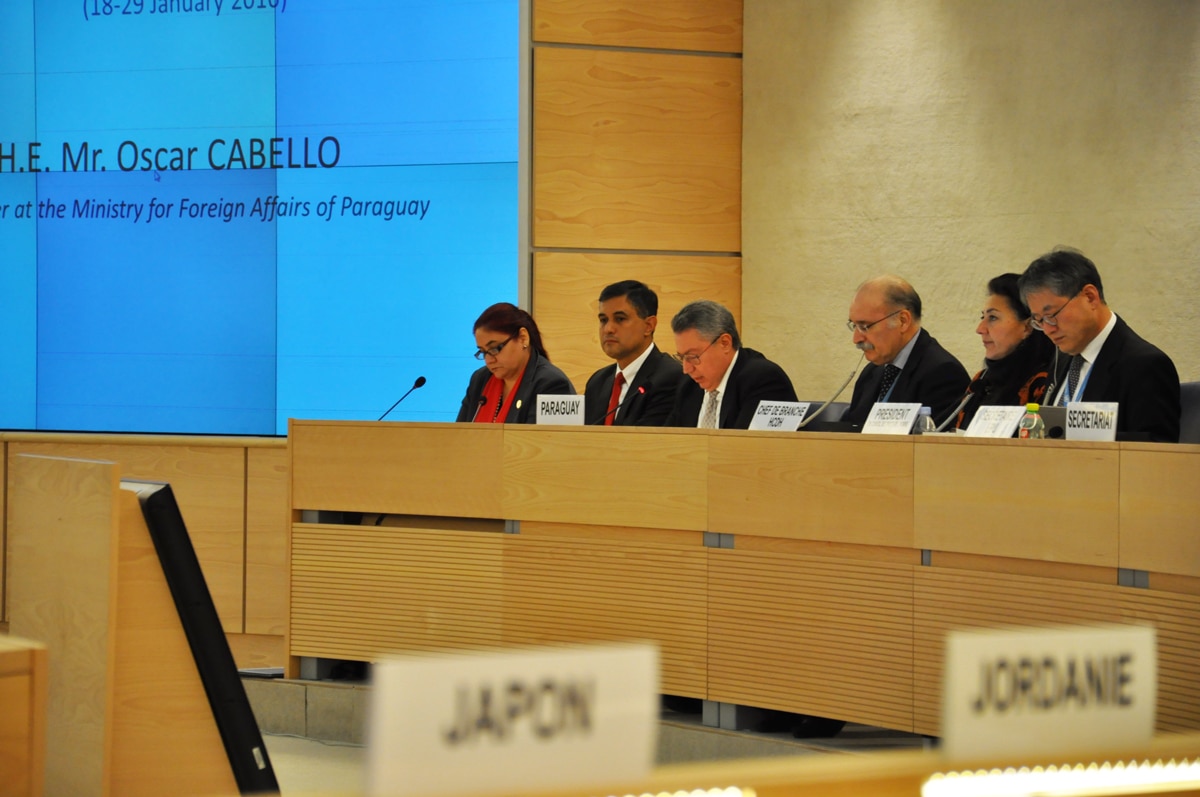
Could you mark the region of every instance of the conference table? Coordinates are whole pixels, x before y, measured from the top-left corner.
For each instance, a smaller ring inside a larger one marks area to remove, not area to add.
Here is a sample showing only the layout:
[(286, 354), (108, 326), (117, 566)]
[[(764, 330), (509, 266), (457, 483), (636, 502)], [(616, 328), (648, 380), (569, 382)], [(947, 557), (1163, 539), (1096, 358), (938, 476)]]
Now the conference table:
[(610, 427), (522, 426), (293, 420), (290, 427), (289, 672), (296, 675), (304, 658), (370, 661), (401, 652), (647, 640), (661, 648), (661, 691), (727, 705), (781, 709), (937, 736), (943, 649), (946, 631), (963, 628), (1119, 623), (1152, 624), (1157, 630), (1159, 673), (1157, 724), (1161, 732), (1200, 728), (1200, 446), (970, 438)]

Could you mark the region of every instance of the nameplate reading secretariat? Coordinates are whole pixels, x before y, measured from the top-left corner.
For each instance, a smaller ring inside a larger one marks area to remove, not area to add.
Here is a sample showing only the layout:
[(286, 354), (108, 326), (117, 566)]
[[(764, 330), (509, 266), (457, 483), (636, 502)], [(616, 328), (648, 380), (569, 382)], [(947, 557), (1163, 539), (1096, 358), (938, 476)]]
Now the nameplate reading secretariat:
[(999, 757), (1141, 746), (1153, 736), (1157, 687), (1155, 630), (1148, 626), (1090, 626), (1067, 628), (953, 631), (947, 635), (943, 702), (942, 749), (952, 758)]
[(631, 644), (398, 658), (376, 664), (367, 731), (367, 793), (373, 796), (512, 793), (552, 790), (580, 790), (645, 779), (654, 764), (659, 709), (658, 652), (654, 646)]
[(905, 435), (910, 433), (919, 413), (921, 405), (917, 403), (887, 403), (877, 402), (873, 406), (862, 428), (862, 433)]
[(1066, 409), (1065, 437), (1070, 440), (1115, 441), (1119, 403), (1115, 402), (1069, 402)]
[(752, 430), (797, 431), (810, 407), (808, 402), (765, 401), (760, 402), (748, 428)]
[(538, 394), (536, 398), (536, 424), (541, 425), (583, 425), (583, 407), (584, 397), (580, 395), (554, 395)]

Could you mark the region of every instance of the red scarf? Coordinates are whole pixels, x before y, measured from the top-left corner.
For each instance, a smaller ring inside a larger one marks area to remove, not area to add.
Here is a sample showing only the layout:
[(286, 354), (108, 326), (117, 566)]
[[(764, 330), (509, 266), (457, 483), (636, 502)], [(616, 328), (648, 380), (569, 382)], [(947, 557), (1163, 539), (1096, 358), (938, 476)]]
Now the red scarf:
[(487, 380), (482, 393), (482, 401), (473, 420), (474, 423), (505, 423), (525, 371), (522, 371), (505, 401), (501, 406), (500, 399), (503, 388), (503, 381), (494, 375)]

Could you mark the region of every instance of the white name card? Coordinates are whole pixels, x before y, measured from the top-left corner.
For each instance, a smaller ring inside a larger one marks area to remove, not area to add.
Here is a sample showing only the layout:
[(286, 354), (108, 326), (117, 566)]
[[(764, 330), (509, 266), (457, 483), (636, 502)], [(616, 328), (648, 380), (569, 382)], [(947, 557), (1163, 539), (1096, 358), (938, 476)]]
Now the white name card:
[(967, 428), (965, 436), (970, 437), (993, 438), (1011, 438), (1015, 433), (1020, 422), (1026, 411), (1025, 406), (981, 406), (976, 412)]
[(579, 395), (554, 395), (538, 394), (536, 398), (536, 424), (541, 425), (583, 425), (583, 403), (584, 397)]
[(1119, 403), (1115, 402), (1068, 402), (1066, 414), (1065, 435), (1068, 440), (1115, 441)]
[(921, 405), (917, 403), (885, 403), (877, 402), (873, 406), (862, 428), (862, 433), (905, 435), (909, 434), (917, 418)]
[(810, 403), (804, 402), (764, 401), (760, 402), (752, 419), (749, 430), (797, 431), (810, 407)]
[(1069, 628), (953, 631), (947, 636), (941, 748), (949, 758), (999, 757), (1141, 746), (1153, 736), (1157, 687), (1155, 633), (1151, 626), (1097, 626)]
[(367, 792), (368, 796), (515, 793), (556, 790), (581, 790), (644, 779), (653, 767), (659, 716), (658, 651), (654, 646), (631, 644), (435, 656), (413, 656), (385, 661), (375, 665), (367, 728)]

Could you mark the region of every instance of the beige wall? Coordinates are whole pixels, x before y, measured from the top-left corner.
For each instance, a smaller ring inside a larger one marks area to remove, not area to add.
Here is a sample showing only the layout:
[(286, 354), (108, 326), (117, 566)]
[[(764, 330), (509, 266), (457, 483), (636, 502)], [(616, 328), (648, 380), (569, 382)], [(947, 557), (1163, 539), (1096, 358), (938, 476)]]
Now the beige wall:
[(786, 367), (802, 398), (818, 398), (836, 388), (857, 358), (844, 325), (851, 296), (860, 280), (887, 270), (909, 277), (925, 300), (925, 326), (974, 372), (982, 354), (974, 329), (987, 278), (1006, 271), (1020, 271), (1035, 257), (1058, 244), (1073, 245), (1092, 257), (1101, 271), (1110, 305), (1144, 336), (1172, 355), (1184, 381), (1200, 379), (1200, 87), (1200, 3), (1072, 0), (985, 3), (966, 0), (744, 0), (743, 306), (745, 338)]

